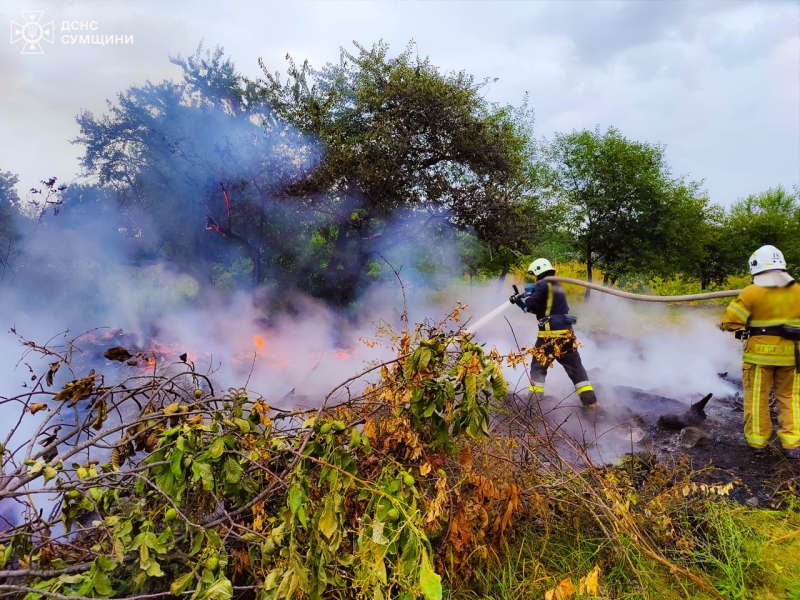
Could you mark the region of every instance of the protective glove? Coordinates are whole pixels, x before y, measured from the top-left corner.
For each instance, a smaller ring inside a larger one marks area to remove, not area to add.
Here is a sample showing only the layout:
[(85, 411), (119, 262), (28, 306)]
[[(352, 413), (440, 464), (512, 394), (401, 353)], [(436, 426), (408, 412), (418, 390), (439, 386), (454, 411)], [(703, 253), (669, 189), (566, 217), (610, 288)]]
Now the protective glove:
[(512, 294), (509, 298), (510, 303), (519, 306), (524, 309), (525, 305), (524, 303), (524, 299), (523, 295)]
[(535, 287), (535, 283), (526, 283), (524, 287), (524, 295), (526, 296), (530, 295), (533, 291)]

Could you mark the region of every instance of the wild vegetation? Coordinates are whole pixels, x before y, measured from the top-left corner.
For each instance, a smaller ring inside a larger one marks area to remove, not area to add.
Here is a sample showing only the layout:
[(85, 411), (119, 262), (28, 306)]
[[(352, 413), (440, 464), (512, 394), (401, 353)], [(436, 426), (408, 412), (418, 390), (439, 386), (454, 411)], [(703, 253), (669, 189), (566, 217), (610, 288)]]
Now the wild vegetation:
[[(112, 383), (95, 371), (77, 373), (80, 339), (68, 340), (60, 347), (22, 343), (53, 361), (26, 393), (2, 401), (4, 414), (38, 415), (37, 433), (19, 448), (4, 444), (0, 500), (13, 500), (25, 519), (0, 534), (0, 596), (26, 598), (151, 598), (188, 595), (194, 598), (404, 598), (547, 597), (636, 597), (761, 598), (796, 593), (799, 507), (791, 489), (784, 510), (758, 514), (732, 505), (726, 498), (733, 485), (713, 483), (683, 462), (662, 466), (646, 455), (631, 455), (616, 466), (593, 466), (581, 445), (549, 425), (539, 410), (509, 394), (499, 365), (522, 363), (531, 351), (525, 348), (503, 356), (473, 343), (457, 326), (458, 309), (445, 322), (420, 324), (412, 331), (382, 332), (397, 358), (373, 366), (330, 391), (319, 409), (276, 410), (246, 389), (213, 390), (212, 382), (189, 361), (153, 367)], [(584, 468), (562, 459), (565, 447), (584, 459)], [(52, 386), (62, 368), (73, 377), (58, 390)], [(371, 381), (355, 394), (358, 379), (373, 374)], [(107, 358), (131, 356), (116, 348)]]

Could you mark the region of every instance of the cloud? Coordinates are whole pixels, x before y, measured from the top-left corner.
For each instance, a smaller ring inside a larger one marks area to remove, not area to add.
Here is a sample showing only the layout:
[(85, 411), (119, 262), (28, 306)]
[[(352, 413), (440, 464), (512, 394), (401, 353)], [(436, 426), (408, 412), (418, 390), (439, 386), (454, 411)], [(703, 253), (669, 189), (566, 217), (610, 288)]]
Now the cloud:
[[(132, 85), (177, 76), (177, 69), (167, 61), (168, 54), (191, 54), (202, 38), (207, 46), (222, 45), (248, 77), (261, 75), (255, 59), (262, 57), (271, 70), (286, 71), (285, 53), (318, 66), (337, 59), (340, 45), (351, 48), (351, 39), (367, 45), (384, 38), (398, 53), (412, 37), (420, 53), (447, 70), (465, 70), (479, 79), (499, 77), (487, 90), (488, 100), (518, 105), (528, 91), (539, 135), (584, 128), (616, 126), (629, 138), (667, 144), (667, 156), (675, 172), (704, 180), (713, 201), (725, 203), (781, 183), (788, 188), (800, 182), (800, 73), (798, 69), (800, 5), (788, 2), (473, 2), (467, 3), (381, 2), (226, 3), (224, 10), (215, 2), (41, 2), (37, 4), (56, 25), (58, 39), (62, 20), (97, 20), (103, 32), (135, 35), (133, 46), (64, 46), (57, 43), (42, 56), (20, 56), (18, 47), (0, 43), (0, 74), (6, 90), (0, 98), (0, 137), (15, 143), (0, 145), (0, 167), (22, 174), (21, 190), (52, 174), (68, 180), (76, 171), (80, 149), (67, 142), (77, 131), (73, 117), (83, 108), (102, 113), (105, 100)], [(11, 1), (0, 7), (0, 27), (5, 27), (31, 4)]]

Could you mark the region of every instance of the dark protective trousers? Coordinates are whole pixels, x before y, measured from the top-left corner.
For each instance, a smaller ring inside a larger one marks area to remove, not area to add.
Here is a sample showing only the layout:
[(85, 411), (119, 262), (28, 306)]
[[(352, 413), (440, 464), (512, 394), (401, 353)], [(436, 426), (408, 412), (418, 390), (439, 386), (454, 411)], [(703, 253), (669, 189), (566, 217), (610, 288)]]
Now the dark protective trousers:
[(531, 367), (531, 376), (532, 384), (529, 390), (542, 394), (544, 390), (547, 371), (555, 359), (561, 364), (572, 381), (579, 396), (585, 404), (590, 404), (596, 401), (594, 391), (580, 357), (577, 347), (577, 342), (573, 339), (572, 343), (560, 344), (553, 338), (538, 338), (534, 348), (539, 349), (538, 356), (533, 357)]

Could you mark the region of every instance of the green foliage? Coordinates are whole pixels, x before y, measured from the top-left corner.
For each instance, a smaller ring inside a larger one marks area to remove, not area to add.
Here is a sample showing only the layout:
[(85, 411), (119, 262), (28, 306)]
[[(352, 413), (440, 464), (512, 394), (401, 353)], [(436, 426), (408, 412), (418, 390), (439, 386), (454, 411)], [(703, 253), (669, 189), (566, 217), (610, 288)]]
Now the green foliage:
[(664, 146), (627, 140), (617, 129), (610, 128), (604, 133), (586, 130), (569, 134), (557, 134), (547, 150), (549, 177), (554, 205), (563, 211), (562, 227), (569, 233), (589, 272), (596, 266), (602, 270), (607, 280), (613, 283), (627, 273), (652, 274), (674, 273), (690, 261), (688, 254), (697, 247), (698, 229), (704, 221), (708, 200), (699, 192), (699, 184), (672, 179), (664, 158)]
[(730, 256), (737, 272), (747, 271), (748, 257), (758, 248), (767, 244), (776, 246), (784, 253), (789, 271), (796, 277), (800, 276), (800, 246), (797, 242), (797, 232), (800, 228), (800, 199), (797, 192), (790, 194), (781, 185), (756, 195), (752, 195), (737, 201), (730, 207), (725, 224)]
[(441, 446), (465, 432), (474, 440), (488, 435), (489, 416), (488, 401), (493, 396), (500, 398), (506, 396), (507, 390), (501, 371), (495, 363), (487, 360), (483, 349), (476, 344), (463, 343), (459, 360), (448, 369), (449, 358), (446, 350), (450, 341), (441, 336), (433, 339), (419, 339), (420, 346), (406, 359), (403, 372), (405, 379), (415, 384), (410, 400), (411, 422), (415, 429), (421, 432), (421, 439), (426, 442), (434, 441)]
[(730, 506), (709, 503), (703, 515), (703, 520), (697, 527), (701, 530), (705, 529), (705, 537), (698, 537), (698, 543), (690, 554), (703, 568), (716, 571), (717, 575), (715, 586), (725, 597), (734, 600), (742, 600), (751, 596), (750, 591), (761, 576), (762, 555), (761, 551), (764, 540), (759, 540), (755, 531), (749, 529), (741, 519), (737, 518), (735, 509)]
[[(536, 234), (532, 210), (538, 205), (534, 191), (536, 175), (531, 110), (487, 104), (481, 91), (487, 82), (476, 82), (467, 73), (443, 73), (427, 60), (417, 60), (411, 46), (394, 58), (384, 43), (369, 49), (356, 45), (356, 54), (343, 51), (339, 62), (314, 71), (306, 62), (300, 68), (290, 59), (288, 81), (265, 70), (264, 81), (246, 81), (220, 49), (171, 60), (183, 70), (182, 81), (132, 87), (120, 95), (101, 118), (85, 111), (78, 118), (81, 134), (73, 141), (85, 148), (82, 164), (87, 173), (98, 176), (99, 185), (116, 193), (121, 214), (109, 216), (138, 260), (165, 258), (197, 272), (199, 280), (213, 279), (213, 264), (228, 272), (232, 263), (245, 257), (253, 263), (250, 284), (270, 282), (296, 287), (344, 306), (353, 301), (374, 278), (374, 257), (398, 247), (413, 249), (434, 230), (448, 228), (474, 238), (489, 257), (481, 262), (493, 270), (505, 269)], [(233, 285), (235, 278), (223, 278), (222, 287)]]
[(291, 280), (299, 262), (308, 254), (306, 241), (315, 228), (313, 216), (297, 219), (297, 206), (275, 201), (278, 189), (310, 167), (314, 158), (308, 143), (284, 122), (275, 118), (269, 107), (248, 96), (248, 87), (219, 47), (213, 52), (203, 52), (202, 45), (192, 57), (171, 59), (184, 73), (181, 81), (133, 87), (118, 95), (116, 103), (108, 103), (108, 114), (98, 117), (86, 111), (77, 116), (81, 134), (72, 142), (84, 147), (82, 166), (88, 174), (95, 175), (101, 188), (113, 192), (120, 210), (109, 212), (108, 220), (115, 221), (123, 244), (136, 261), (170, 260), (203, 281), (212, 280), (214, 263), (223, 265), (223, 271), (242, 258), (252, 261), (250, 284), (259, 284), (267, 278)]
[(252, 279), (253, 265), (252, 260), (247, 258), (236, 259), (227, 269), (225, 265), (218, 263), (213, 266), (214, 278), (214, 285), (217, 289), (229, 291), (246, 287), (248, 282)]
[[(699, 282), (701, 289), (717, 286), (746, 270), (746, 258), (755, 248), (770, 242), (783, 250), (795, 275), (800, 264), (800, 251), (792, 236), (800, 224), (797, 196), (779, 187), (738, 201), (727, 212), (710, 201), (699, 183), (671, 176), (663, 145), (631, 140), (615, 129), (572, 131), (540, 144), (533, 137), (533, 114), (526, 97), (518, 107), (495, 105), (483, 99), (488, 80), (478, 81), (464, 71), (446, 73), (418, 54), (412, 43), (394, 57), (385, 42), (341, 51), (340, 58), (317, 69), (289, 58), (287, 77), (262, 65), (264, 78), (253, 82), (243, 77), (220, 48), (170, 60), (182, 70), (181, 80), (132, 87), (119, 95), (102, 117), (85, 112), (78, 116), (84, 171), (97, 177), (98, 186), (71, 186), (62, 194), (63, 222), (88, 224), (138, 264), (167, 259), (199, 281), (225, 290), (262, 284), (298, 289), (342, 307), (351, 306), (368, 286), (389, 276), (381, 257), (391, 257), (392, 264), (414, 264), (427, 284), (442, 288), (442, 278), (502, 277), (532, 256), (547, 256), (557, 261), (583, 260), (589, 277), (598, 268), (606, 281), (682, 277)], [(0, 248), (6, 247), (15, 234), (0, 225)], [(0, 178), (0, 191), (9, 188), (10, 173)], [(13, 262), (0, 254), (5, 270)], [(444, 247), (453, 253), (443, 260)]]
[[(500, 366), (467, 338), (447, 336), (440, 325), (420, 326), (412, 336), (403, 332), (399, 358), (382, 365), (380, 379), (351, 401), (313, 411), (272, 411), (264, 399), (235, 388), (220, 396), (203, 392), (204, 379), (186, 362), (177, 363), (178, 371), (155, 373), (139, 388), (137, 375), (118, 386), (105, 386), (95, 372), (69, 383), (56, 395), (45, 391), (62, 364), (69, 365), (69, 356), (47, 348), (48, 357), (60, 358), (26, 397), (47, 396), (55, 405), (31, 404), (31, 412), (46, 411), (41, 430), (51, 429), (62, 411), (76, 409), (86, 416), (65, 434), (63, 424), (44, 445), (52, 444), (62, 430), (52, 454), (31, 448), (23, 464), (3, 463), (15, 482), (0, 492), (0, 498), (27, 496), (29, 486), (58, 500), (57, 521), (38, 515), (35, 535), (28, 534), (28, 524), (0, 533), (1, 569), (28, 569), (19, 581), (27, 600), (38, 600), (48, 593), (84, 597), (116, 597), (189, 592), (193, 598), (227, 600), (240, 590), (254, 589), (258, 599), (355, 597), (441, 600), (442, 582), (436, 566), (437, 552), (427, 534), (440, 517), (430, 518), (431, 506), (442, 502), (438, 490), (446, 475), (432, 476), (429, 457), (451, 453), (453, 444), (487, 439), (490, 398), (507, 394)], [(81, 465), (69, 440), (81, 439)], [(138, 406), (129, 399), (147, 392), (147, 404)], [(121, 423), (113, 416), (119, 409), (130, 415)], [(65, 534), (50, 534), (58, 521)]]
[[(526, 107), (519, 109), (489, 105), (480, 92), (487, 82), (477, 83), (467, 73), (443, 73), (426, 59), (420, 60), (411, 44), (397, 57), (390, 57), (388, 45), (380, 43), (369, 49), (356, 44), (357, 54), (342, 50), (340, 61), (315, 71), (306, 63), (298, 67), (291, 58), (287, 81), (264, 69), (266, 79), (258, 91), (280, 116), (304, 133), (319, 139), (323, 154), (319, 165), (302, 181), (286, 189), (295, 201), (333, 216), (329, 222), (335, 229), (333, 252), (325, 270), (326, 296), (348, 300), (356, 295), (371, 254), (427, 237), (433, 227), (445, 226), (472, 233), (486, 249), (516, 248), (528, 244), (534, 228), (524, 206), (535, 201), (531, 193), (533, 181), (532, 115)], [(511, 255), (501, 253), (497, 256), (508, 264)]]

